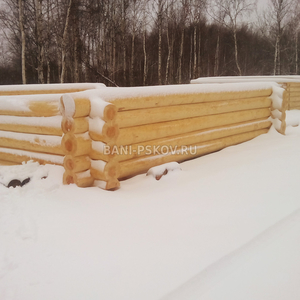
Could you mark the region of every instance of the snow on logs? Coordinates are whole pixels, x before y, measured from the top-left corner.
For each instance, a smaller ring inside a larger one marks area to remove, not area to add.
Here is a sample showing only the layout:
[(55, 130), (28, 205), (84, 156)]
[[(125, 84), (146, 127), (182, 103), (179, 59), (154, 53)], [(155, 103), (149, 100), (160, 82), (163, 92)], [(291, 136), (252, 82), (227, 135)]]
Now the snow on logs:
[[(34, 160), (43, 163), (49, 163), (63, 165), (64, 153), (61, 146), (61, 142), (63, 130), (61, 125), (62, 119), (59, 107), (59, 103), (61, 95), (68, 92), (73, 92), (82, 91), (88, 89), (96, 89), (105, 87), (101, 84), (82, 84), (58, 84), (36, 85), (24, 85), (0, 86), (0, 164), (19, 164), (25, 161)], [(86, 127), (82, 130), (83, 122), (72, 124), (74, 133), (89, 129)]]
[[(244, 142), (268, 131), (271, 125), (271, 115), (277, 121), (280, 132), (285, 133), (285, 112), (287, 105), (287, 93), (276, 84), (263, 82), (219, 85), (188, 85), (126, 88), (103, 88), (89, 91), (65, 93), (61, 95), (44, 95), (43, 101), (38, 100), (39, 95), (21, 96), (23, 100), (18, 103), (16, 96), (6, 96), (0, 104), (0, 112), (4, 118), (0, 122), (0, 131), (22, 133), (22, 137), (0, 133), (0, 161), (13, 162), (11, 155), (19, 155), (16, 161), (26, 160), (34, 150), (39, 154), (35, 159), (43, 160), (52, 155), (52, 163), (59, 161), (65, 168), (63, 179), (64, 184), (74, 183), (81, 187), (96, 186), (106, 189), (115, 189), (119, 187), (119, 180), (143, 173), (155, 166), (175, 161), (179, 162), (213, 152), (229, 146)], [(14, 151), (7, 151), (13, 147)], [(41, 103), (45, 103), (46, 109)]]
[(119, 133), (118, 127), (115, 121), (117, 110), (115, 106), (100, 99), (98, 95), (90, 92), (87, 93), (76, 93), (63, 95), (60, 100), (60, 108), (62, 116), (62, 121), (61, 125), (64, 135), (62, 139), (62, 147), (65, 154), (64, 164), (65, 172), (63, 180), (64, 184), (74, 183), (78, 186), (83, 187), (90, 186), (94, 184), (105, 189), (116, 189), (120, 185), (118, 179), (118, 165), (116, 161), (110, 160), (108, 156), (106, 161), (102, 160), (104, 157), (101, 152), (99, 156), (97, 148), (93, 149), (93, 145), (100, 143), (114, 144)]
[[(91, 157), (100, 159), (109, 165), (114, 161), (113, 174), (119, 179), (124, 179), (145, 172), (150, 168), (158, 165), (174, 161), (182, 161), (220, 150), (225, 147), (244, 142), (268, 131), (271, 125), (269, 118), (271, 113), (273, 89), (273, 84), (239, 84), (222, 86), (216, 85), (197, 87), (193, 85), (127, 88), (108, 88), (101, 91), (101, 98), (117, 107), (118, 111), (115, 119), (119, 132), (116, 139), (111, 139), (109, 144), (103, 138), (101, 142), (93, 142)], [(96, 171), (92, 171), (92, 176)]]

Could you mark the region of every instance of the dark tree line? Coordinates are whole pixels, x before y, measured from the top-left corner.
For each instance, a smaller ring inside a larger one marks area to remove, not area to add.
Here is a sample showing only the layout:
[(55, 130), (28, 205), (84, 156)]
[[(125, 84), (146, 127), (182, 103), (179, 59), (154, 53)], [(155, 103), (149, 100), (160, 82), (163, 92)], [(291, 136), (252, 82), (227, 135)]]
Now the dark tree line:
[(0, 84), (75, 82), (101, 82), (113, 86), (127, 86), (188, 83), (192, 78), (210, 76), (299, 74), (298, 62), (299, 50), (299, 8), (297, 0), (269, 0), (268, 6), (260, 16), (255, 15), (255, 2), (247, 0), (84, 0), (0, 0), (0, 27), (4, 43), (0, 43)]

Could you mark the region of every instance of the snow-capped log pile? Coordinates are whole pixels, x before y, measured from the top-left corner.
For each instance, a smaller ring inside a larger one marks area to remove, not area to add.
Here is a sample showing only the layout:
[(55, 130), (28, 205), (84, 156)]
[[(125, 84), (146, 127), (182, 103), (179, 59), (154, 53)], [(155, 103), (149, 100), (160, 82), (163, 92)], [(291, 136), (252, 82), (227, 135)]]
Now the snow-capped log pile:
[(282, 98), (284, 90), (275, 83), (242, 83), (244, 84), (208, 85), (189, 85), (129, 88), (108, 88), (101, 90), (101, 99), (114, 104), (118, 110), (116, 121), (120, 132), (115, 144), (107, 152), (107, 147), (103, 149), (118, 162), (120, 170), (119, 179), (124, 179), (146, 171), (151, 167), (173, 161), (179, 162), (213, 152), (229, 146), (244, 142), (268, 131), (271, 125), (270, 118), (272, 102), (276, 102), (276, 107), (281, 109)]
[(271, 111), (274, 119), (273, 123), (279, 132), (284, 134), (285, 126), (286, 91), (274, 82), (252, 83), (189, 85), (122, 88), (96, 87), (92, 90), (73, 92), (69, 89), (57, 94), (53, 93), (46, 95), (0, 96), (0, 159), (2, 164), (19, 163), (30, 160), (34, 160), (43, 163), (62, 164), (65, 169), (63, 180), (65, 184), (74, 183), (81, 187), (85, 187), (95, 185), (108, 190), (119, 187), (119, 181), (138, 174), (147, 172), (152, 167), (171, 162), (179, 162), (217, 151), (229, 146), (244, 142), (268, 132), (271, 125)]
[(300, 109), (300, 75), (289, 75), (285, 76), (279, 75), (277, 76), (235, 76), (213, 77), (204, 77), (192, 80), (191, 83), (196, 84), (202, 84), (223, 83), (223, 84), (228, 83), (255, 82), (261, 81), (259, 82), (275, 82), (281, 85), (287, 92), (287, 98), (286, 108), (289, 110)]
[(66, 94), (61, 97), (60, 105), (63, 118), (62, 123), (62, 128), (64, 135), (62, 141), (62, 147), (65, 154), (64, 165), (65, 170), (64, 179), (65, 184), (75, 183), (81, 187), (90, 186), (94, 184), (105, 189), (114, 189), (119, 187), (117, 163), (113, 160), (111, 156), (102, 154), (104, 145), (113, 145), (115, 142), (119, 133), (118, 127), (115, 121), (117, 110), (115, 106), (99, 98), (99, 92), (88, 91), (88, 92), (70, 94)]
[(61, 127), (61, 115), (59, 109), (59, 101), (62, 94), (71, 91), (81, 91), (87, 89), (104, 87), (100, 84), (48, 84), (45, 85), (0, 86), (0, 164), (6, 165), (15, 164), (19, 164), (25, 161), (34, 160), (43, 163), (57, 164), (62, 165), (64, 154), (61, 147), (62, 130)]

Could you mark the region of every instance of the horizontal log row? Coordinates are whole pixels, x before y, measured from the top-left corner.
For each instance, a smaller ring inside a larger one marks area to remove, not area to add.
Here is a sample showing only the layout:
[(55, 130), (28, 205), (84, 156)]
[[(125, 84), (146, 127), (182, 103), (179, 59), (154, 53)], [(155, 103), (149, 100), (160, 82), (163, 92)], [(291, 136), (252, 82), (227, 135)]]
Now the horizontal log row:
[(33, 117), (50, 117), (60, 115), (59, 106), (59, 100), (61, 95), (42, 95), (20, 96), (7, 96), (9, 97), (0, 96), (0, 115), (14, 116)]
[(117, 153), (115, 160), (122, 161), (134, 158), (140, 156), (151, 155), (155, 152), (165, 151), (167, 149), (177, 149), (175, 148), (187, 145), (192, 145), (203, 142), (217, 139), (241, 133), (263, 129), (269, 129), (271, 125), (271, 121), (264, 119), (260, 119), (258, 120), (254, 120), (247, 122), (232, 124), (227, 126), (223, 126), (197, 131), (190, 132), (182, 134), (140, 143), (131, 145), (127, 148), (121, 146), (116, 149), (112, 148), (108, 148), (112, 153), (115, 149)]
[(129, 145), (156, 139), (199, 130), (237, 123), (258, 119), (268, 118), (270, 115), (270, 108), (261, 108), (263, 109), (258, 109), (235, 112), (227, 113), (216, 115), (204, 116), (179, 120), (145, 125), (125, 128), (121, 128), (119, 136), (115, 145), (122, 146)]
[(5, 131), (24, 133), (39, 134), (57, 136), (62, 136), (62, 131), (60, 123), (61, 123), (61, 116), (47, 117), (29, 117), (11, 116), (1, 115), (0, 120), (0, 130)]
[(243, 99), (250, 98), (265, 97), (269, 97), (272, 93), (272, 89), (268, 89), (264, 90), (244, 91), (227, 92), (223, 93), (222, 92), (214, 93), (203, 93), (187, 94), (167, 95), (163, 95), (144, 97), (118, 99), (108, 101), (112, 103), (117, 107), (119, 112), (122, 111), (140, 109), (159, 107), (167, 107), (175, 105), (191, 104), (200, 103), (222, 101)]
[(48, 154), (44, 153), (34, 152), (22, 150), (11, 148), (1, 148), (0, 146), (0, 160), (3, 161), (9, 162), (12, 164), (22, 164), (22, 162), (26, 162), (32, 160), (39, 162), (41, 164), (50, 164), (63, 165), (63, 156), (59, 155)]
[(40, 135), (24, 134), (10, 132), (0, 131), (0, 147), (10, 148), (23, 150), (37, 152), (52, 154), (58, 155), (62, 155), (64, 154), (61, 147), (61, 137)]
[(105, 85), (100, 83), (77, 83), (73, 84), (68, 83), (66, 84), (44, 84), (34, 85), (30, 84), (26, 85), (13, 85), (15, 86), (8, 85), (4, 85), (0, 87), (0, 96), (19, 95), (25, 95), (46, 94), (56, 94), (60, 93), (61, 94), (78, 92), (93, 89), (98, 89), (105, 88)]
[(262, 108), (270, 108), (272, 101), (269, 97), (259, 97), (257, 98), (249, 98), (234, 100), (219, 101), (215, 102), (191, 104), (179, 105), (167, 107), (148, 108), (130, 111), (119, 112), (116, 121), (119, 127), (120, 128), (150, 124), (190, 118), (204, 116), (219, 114), (238, 111)]
[(181, 162), (186, 160), (217, 151), (229, 146), (235, 145), (252, 139), (260, 135), (268, 132), (268, 129), (260, 129), (262, 130), (253, 131), (241, 134), (231, 136), (219, 139), (209, 141), (193, 145), (192, 151), (184, 151), (173, 154), (165, 155), (165, 154), (154, 156), (146, 156), (125, 161), (120, 162), (120, 179), (124, 179), (131, 176), (146, 172), (150, 168), (155, 166), (173, 161)]

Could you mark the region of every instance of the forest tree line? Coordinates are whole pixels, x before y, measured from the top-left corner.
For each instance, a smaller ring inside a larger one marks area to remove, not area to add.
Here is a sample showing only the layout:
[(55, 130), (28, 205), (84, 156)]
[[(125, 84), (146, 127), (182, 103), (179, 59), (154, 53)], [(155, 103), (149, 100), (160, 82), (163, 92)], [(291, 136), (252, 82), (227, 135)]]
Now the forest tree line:
[(132, 86), (187, 83), (194, 78), (210, 76), (299, 74), (299, 50), (300, 6), (298, 0), (268, 0), (268, 4), (258, 14), (256, 0), (74, 0), (0, 0), (0, 29), (1, 33), (0, 84), (78, 82), (101, 82), (111, 86)]

